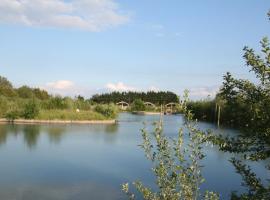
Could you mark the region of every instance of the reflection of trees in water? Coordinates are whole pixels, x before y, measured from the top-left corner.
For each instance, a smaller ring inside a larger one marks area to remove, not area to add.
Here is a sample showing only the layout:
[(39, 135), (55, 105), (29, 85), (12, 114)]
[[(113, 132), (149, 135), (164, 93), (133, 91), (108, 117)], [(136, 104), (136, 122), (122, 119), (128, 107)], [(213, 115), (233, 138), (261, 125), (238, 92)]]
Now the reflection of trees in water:
[(4, 125), (0, 125), (0, 145), (3, 144), (5, 144), (7, 140), (8, 135), (12, 135), (16, 136), (18, 135), (20, 130), (19, 129), (18, 125), (12, 124), (2, 124)]
[(31, 149), (36, 146), (40, 133), (40, 126), (38, 125), (26, 125), (24, 126), (23, 127), (23, 132), (25, 144), (30, 148), (28, 149)]
[(105, 128), (106, 133), (116, 133), (118, 130), (118, 124), (113, 124), (111, 125), (106, 125)]
[(8, 131), (8, 129), (6, 125), (1, 125), (0, 128), (0, 145), (3, 144), (5, 144), (7, 139)]
[(66, 127), (62, 126), (50, 126), (45, 130), (47, 131), (50, 142), (52, 142), (56, 144), (60, 143), (61, 139), (63, 135), (66, 130)]
[(111, 125), (106, 125), (105, 128), (105, 134), (106, 132), (105, 138), (106, 142), (111, 143), (113, 143), (117, 137), (115, 136), (118, 134), (116, 134), (118, 130), (118, 124), (113, 124)]

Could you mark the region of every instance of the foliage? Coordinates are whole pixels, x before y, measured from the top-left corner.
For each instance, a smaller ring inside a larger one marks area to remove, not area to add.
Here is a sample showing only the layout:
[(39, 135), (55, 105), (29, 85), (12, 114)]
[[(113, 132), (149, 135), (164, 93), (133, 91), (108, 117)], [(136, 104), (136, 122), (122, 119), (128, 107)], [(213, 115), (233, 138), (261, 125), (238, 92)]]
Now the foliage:
[(22, 117), (26, 119), (33, 119), (37, 117), (39, 113), (39, 106), (37, 102), (34, 99), (25, 104), (22, 112)]
[[(270, 89), (270, 45), (267, 38), (262, 38), (261, 44), (263, 57), (255, 53), (253, 49), (246, 47), (244, 49), (244, 58), (248, 67), (249, 66), (259, 80), (259, 84), (254, 84), (247, 80), (237, 79), (233, 78), (231, 74), (227, 73), (224, 77), (223, 86), (217, 96), (217, 103), (219, 103), (223, 109), (222, 119), (223, 117), (223, 123), (228, 123), (241, 128), (242, 132), (238, 137), (225, 137), (221, 135), (214, 135), (210, 133), (206, 139), (219, 146), (220, 150), (237, 154), (238, 159), (232, 157), (231, 162), (234, 166), (236, 170), (243, 178), (243, 184), (248, 188), (248, 192), (238, 195), (235, 191), (231, 197), (234, 200), (239, 199), (243, 200), (250, 199), (270, 199), (270, 186), (269, 182), (265, 184), (251, 171), (251, 169), (243, 160), (253, 161), (266, 160), (266, 169), (270, 170), (270, 166), (268, 161), (270, 156)], [(267, 15), (270, 16), (270, 11)]]
[(30, 87), (26, 86), (23, 86), (17, 89), (17, 93), (20, 98), (33, 98), (34, 95), (32, 89)]
[[(134, 182), (135, 187), (145, 200), (176, 200), (181, 199), (192, 200), (201, 199), (199, 187), (204, 180), (201, 174), (201, 167), (200, 162), (205, 156), (202, 152), (202, 146), (205, 139), (205, 133), (197, 128), (196, 122), (192, 121), (193, 117), (192, 113), (188, 110), (186, 105), (187, 101), (187, 92), (185, 95), (185, 99), (182, 104), (182, 109), (186, 119), (184, 126), (187, 129), (190, 140), (187, 148), (184, 148), (183, 143), (183, 128), (179, 129), (178, 137), (172, 141), (165, 136), (162, 129), (162, 120), (157, 124), (153, 135), (149, 135), (143, 128), (142, 132), (143, 142), (141, 146), (145, 153), (146, 158), (152, 162), (153, 166), (152, 170), (156, 178), (156, 183), (159, 191), (154, 191), (143, 184), (142, 182), (138, 181)], [(216, 193), (210, 192), (206, 192), (202, 198), (212, 200), (219, 199), (219, 197)], [(122, 190), (127, 194), (130, 199), (135, 199), (135, 195), (130, 192), (128, 183), (122, 185)], [(152, 142), (153, 137), (155, 142)]]
[(42, 108), (47, 109), (67, 109), (69, 108), (68, 99), (65, 99), (60, 96), (55, 96), (51, 98), (47, 101), (43, 103)]
[(70, 110), (41, 110), (36, 118), (36, 119), (43, 120), (104, 120), (108, 119), (108, 118), (101, 114), (93, 111), (82, 111), (78, 112)]
[(113, 119), (114, 117), (115, 119), (118, 113), (118, 108), (113, 104), (103, 104), (105, 105), (98, 104), (100, 105), (96, 105), (94, 109), (97, 112), (103, 115), (107, 118)]
[(12, 85), (10, 81), (9, 81), (4, 77), (0, 76), (0, 95), (6, 96), (8, 97), (12, 97), (16, 96), (16, 92), (14, 90)]
[(194, 115), (194, 117), (198, 119), (203, 120), (214, 122), (215, 120), (215, 100), (210, 100), (206, 99), (208, 100), (194, 101), (189, 101), (187, 104), (188, 109), (191, 110)]
[(134, 101), (131, 105), (131, 111), (145, 111), (146, 110), (146, 106), (145, 106), (143, 101), (141, 99), (138, 99), (134, 100)]
[(35, 97), (41, 100), (46, 100), (50, 98), (50, 96), (47, 91), (39, 89), (40, 88), (36, 88), (32, 89), (32, 91), (33, 92)]
[(173, 102), (175, 103), (179, 101), (178, 96), (172, 92), (167, 91), (167, 92), (160, 91), (158, 92), (151, 91), (144, 93), (146, 92), (133, 92), (129, 91), (131, 92), (115, 92), (104, 94), (99, 95), (95, 95), (90, 99), (94, 102), (99, 103), (117, 103), (121, 101), (125, 101), (126, 102), (131, 103), (137, 99), (141, 99), (142, 101), (149, 102), (153, 103), (157, 105), (171, 103), (169, 102)]

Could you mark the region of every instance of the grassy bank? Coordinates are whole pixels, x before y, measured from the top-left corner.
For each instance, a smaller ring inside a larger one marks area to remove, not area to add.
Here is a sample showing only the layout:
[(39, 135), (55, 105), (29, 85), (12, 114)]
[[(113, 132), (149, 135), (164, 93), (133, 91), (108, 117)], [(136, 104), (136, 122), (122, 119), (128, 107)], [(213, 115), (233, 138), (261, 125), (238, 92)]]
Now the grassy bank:
[(100, 113), (93, 111), (82, 111), (78, 112), (70, 110), (41, 110), (38, 115), (38, 116), (33, 119), (42, 120), (102, 120), (113, 119), (105, 116)]

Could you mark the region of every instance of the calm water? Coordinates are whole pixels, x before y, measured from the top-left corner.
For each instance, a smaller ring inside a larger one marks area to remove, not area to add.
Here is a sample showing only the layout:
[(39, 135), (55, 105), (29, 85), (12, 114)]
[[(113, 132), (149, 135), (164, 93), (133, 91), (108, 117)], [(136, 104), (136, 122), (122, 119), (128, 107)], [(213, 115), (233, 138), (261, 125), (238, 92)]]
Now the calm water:
[[(158, 120), (158, 116), (139, 116), (127, 114), (120, 114), (118, 125), (0, 125), (0, 199), (17, 200), (35, 200), (54, 199), (58, 200), (75, 199), (126, 199), (121, 190), (121, 184), (139, 179), (149, 186), (153, 186), (154, 178), (151, 173), (150, 169), (151, 165), (144, 157), (144, 152), (137, 146), (142, 142), (140, 130), (143, 126), (143, 122), (147, 122), (149, 131), (153, 128), (151, 124)], [(203, 174), (207, 181), (202, 186), (203, 190), (208, 189), (216, 191), (221, 194), (222, 199), (228, 199), (231, 191), (236, 190), (242, 191), (246, 190), (241, 185), (241, 177), (235, 173), (234, 167), (227, 161), (231, 156), (231, 154), (219, 152), (216, 148), (208, 147), (205, 150), (207, 156), (203, 163), (205, 166)], [(164, 131), (168, 136), (173, 137), (177, 135), (177, 132), (182, 123), (182, 116), (164, 116)], [(199, 123), (200, 128), (205, 129), (212, 128), (219, 132), (226, 134), (237, 134), (236, 130), (226, 129), (221, 129), (217, 130), (215, 126), (207, 123)], [(270, 178), (264, 167), (264, 163), (258, 163), (252, 167), (260, 177)]]

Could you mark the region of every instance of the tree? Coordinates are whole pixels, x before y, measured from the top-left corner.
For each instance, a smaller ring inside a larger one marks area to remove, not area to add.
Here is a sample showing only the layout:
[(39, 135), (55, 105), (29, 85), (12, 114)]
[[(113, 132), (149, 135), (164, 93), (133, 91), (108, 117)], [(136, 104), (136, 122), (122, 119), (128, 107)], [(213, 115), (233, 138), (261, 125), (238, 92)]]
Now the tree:
[(8, 97), (12, 97), (16, 96), (16, 92), (14, 90), (12, 85), (10, 81), (9, 81), (4, 77), (0, 76), (0, 95), (6, 96)]
[(22, 116), (23, 117), (26, 119), (33, 119), (38, 116), (39, 112), (39, 107), (36, 101), (34, 99), (25, 104), (23, 111)]
[(131, 110), (134, 111), (145, 111), (146, 109), (146, 107), (144, 103), (141, 99), (136, 99), (131, 105)]
[(36, 89), (32, 89), (32, 93), (33, 92), (35, 97), (41, 100), (46, 100), (50, 98), (50, 96), (47, 91), (39, 89), (40, 88), (34, 88)]
[[(242, 132), (238, 137), (225, 137), (221, 135), (218, 136), (213, 134), (208, 134), (208, 140), (214, 144), (219, 146), (220, 150), (237, 154), (238, 159), (234, 158), (229, 159), (243, 179), (243, 184), (248, 188), (248, 192), (239, 195), (235, 192), (231, 194), (233, 200), (239, 199), (243, 200), (252, 199), (270, 199), (270, 185), (263, 183), (243, 160), (253, 161), (266, 160), (270, 158), (270, 73), (270, 45), (267, 38), (265, 37), (260, 41), (263, 57), (256, 53), (252, 48), (244, 47), (244, 57), (246, 64), (255, 74), (259, 81), (257, 85), (247, 80), (237, 79), (233, 78), (230, 74), (225, 75), (223, 85), (218, 96), (225, 101), (225, 106), (223, 109), (225, 113), (225, 118), (237, 121), (236, 125), (241, 128)], [(266, 161), (266, 168), (270, 171), (270, 165)], [(268, 15), (270, 18), (270, 11)]]
[(27, 86), (24, 85), (24, 86), (18, 88), (17, 91), (18, 94), (20, 98), (33, 98), (34, 96), (34, 94), (31, 88)]
[[(145, 153), (146, 158), (151, 161), (153, 165), (152, 170), (156, 178), (156, 182), (158, 190), (154, 191), (150, 188), (146, 187), (142, 182), (137, 181), (133, 184), (142, 197), (147, 200), (180, 200), (178, 199), (193, 200), (202, 199), (200, 192), (199, 187), (204, 180), (201, 174), (201, 166), (200, 162), (205, 156), (202, 152), (202, 146), (205, 140), (205, 133), (197, 128), (196, 124), (193, 120), (193, 115), (187, 108), (186, 104), (188, 99), (187, 97), (187, 93), (185, 93), (184, 100), (181, 107), (185, 116), (186, 120), (184, 127), (179, 129), (178, 137), (171, 141), (163, 132), (162, 127), (162, 120), (156, 124), (156, 128), (154, 133), (150, 136), (143, 128), (142, 132), (143, 142), (141, 146)], [(129, 199), (135, 199), (136, 196), (130, 191), (129, 184), (127, 183), (122, 185), (122, 190), (128, 195)], [(183, 132), (185, 127), (188, 131), (190, 141), (187, 148), (183, 148)], [(213, 192), (206, 192), (203, 197), (206, 200), (215, 200), (219, 199), (219, 195)], [(153, 138), (155, 142), (151, 142)]]

